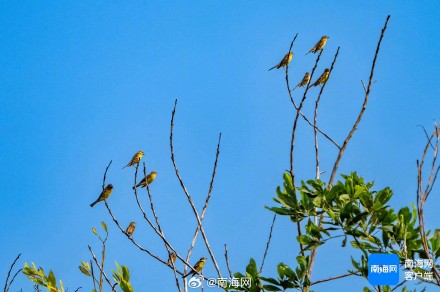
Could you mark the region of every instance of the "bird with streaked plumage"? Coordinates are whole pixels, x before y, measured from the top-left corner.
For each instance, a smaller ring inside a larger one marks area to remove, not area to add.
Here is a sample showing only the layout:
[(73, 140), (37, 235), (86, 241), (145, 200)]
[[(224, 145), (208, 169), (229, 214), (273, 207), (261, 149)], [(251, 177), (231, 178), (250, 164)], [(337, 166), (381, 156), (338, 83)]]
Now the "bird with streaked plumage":
[[(152, 172), (142, 179), (136, 186), (136, 188), (141, 187), (146, 187), (147, 183), (149, 185), (155, 180), (157, 173), (156, 171), (152, 171)], [(133, 191), (135, 188), (135, 186), (133, 186)]]
[(288, 52), (279, 63), (268, 70), (269, 71), (275, 68), (278, 69), (282, 67), (288, 66), (286, 65), (291, 61), (293, 56), (293, 52)]
[(169, 259), (168, 257), (167, 265), (170, 265), (175, 263), (176, 259), (177, 256), (175, 252), (173, 252), (169, 254)]
[(326, 43), (329, 38), (328, 36), (323, 36), (315, 45), (306, 55), (310, 53), (314, 53), (314, 54), (323, 49), (326, 44)]
[(327, 81), (329, 77), (330, 70), (329, 69), (325, 69), (321, 76), (318, 78), (312, 86), (317, 86), (321, 84), (325, 84)]
[(125, 166), (121, 169), (125, 169), (124, 168), (138, 164), (142, 158), (144, 154), (144, 152), (142, 151), (138, 151), (132, 158), (130, 162)]
[(126, 230), (126, 234), (130, 237), (131, 237), (135, 229), (136, 225), (136, 224), (133, 220), (129, 225)]
[(294, 90), (298, 87), (302, 87), (306, 85), (310, 82), (311, 75), (307, 72), (306, 72), (301, 82), (297, 84), (293, 90)]
[(97, 203), (101, 201), (103, 201), (107, 199), (111, 194), (113, 189), (113, 185), (112, 184), (108, 184), (101, 193), (97, 200), (90, 204), (90, 207), (92, 207)]

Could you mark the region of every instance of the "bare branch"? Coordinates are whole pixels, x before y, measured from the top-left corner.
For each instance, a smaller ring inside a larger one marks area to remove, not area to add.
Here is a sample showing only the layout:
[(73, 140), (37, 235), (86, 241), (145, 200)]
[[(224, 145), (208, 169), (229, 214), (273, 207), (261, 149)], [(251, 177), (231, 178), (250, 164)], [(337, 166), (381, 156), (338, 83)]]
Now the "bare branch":
[[(221, 132), (219, 135), (214, 165), (211, 177), (211, 179), (207, 196), (202, 211), (200, 218), (201, 222), (202, 221), (206, 212), (211, 195), (211, 194), (213, 187), (216, 172), (218, 160), (220, 152), (221, 134)], [(193, 248), (194, 248), (197, 237), (200, 230), (199, 226), (197, 226), (197, 227), (192, 240), (187, 256), (186, 260), (189, 261)], [(186, 273), (186, 268), (185, 271)]]
[(230, 267), (228, 253), (227, 244), (224, 244), (225, 252), (225, 254), (224, 254), (227, 267), (230, 278), (232, 278), (233, 277)]
[(14, 266), (20, 257), (21, 256), (21, 252), (15, 259), (11, 265), (9, 270), (5, 281), (4, 292), (10, 291), (9, 290), (9, 289), (14, 280), (16, 276), (22, 269), (19, 269), (12, 278), (8, 286), (8, 281)]
[(354, 275), (358, 275), (356, 274), (351, 273), (348, 273), (341, 275), (328, 278), (320, 280), (313, 282), (310, 283), (310, 286), (325, 282), (333, 280), (342, 278)]
[(268, 238), (266, 245), (265, 251), (263, 256), (262, 263), (260, 267), (260, 269), (259, 273), (261, 274), (262, 273), (265, 261), (268, 252), (269, 246), (270, 248), (270, 243), (272, 236), (272, 234), (276, 218), (276, 214), (275, 214), (272, 221)]
[[(88, 245), (89, 250), (95, 263), (98, 267), (100, 271), (100, 274), (103, 275), (106, 281), (112, 289), (112, 291), (116, 292), (116, 291), (113, 287), (110, 281), (105, 272), (102, 268), (97, 259), (90, 245)], [(101, 283), (100, 284), (100, 288), (102, 288)]]
[[(318, 109), (321, 96), (327, 83), (328, 82), (325, 82), (320, 89), (320, 91), (317, 98), (315, 102), (314, 117), (314, 124), (313, 122), (314, 130), (314, 134), (315, 154), (315, 167), (316, 173), (315, 175), (316, 179), (320, 179), (319, 158), (318, 135), (317, 134), (317, 125)], [(328, 80), (330, 77), (333, 69), (337, 59), (339, 52), (340, 47), (338, 47), (329, 71), (329, 75)]]
[(373, 82), (374, 72), (376, 64), (380, 49), (380, 46), (386, 30), (388, 22), (390, 18), (389, 14), (386, 19), (385, 23), (382, 29), (381, 33), (376, 49), (375, 55), (372, 64), (368, 85), (366, 89), (364, 101), (360, 112), (354, 124), (347, 137), (344, 141), (340, 150), (339, 151), (338, 156), (336, 160), (328, 183), (329, 187), (331, 187), (337, 171), (340, 162), (342, 158), (344, 152), (355, 131), (356, 131), (366, 109), (368, 102), (369, 96)]
[(195, 216), (203, 238), (208, 251), (213, 262), (215, 268), (220, 278), (222, 278), (221, 273), (216, 260), (209, 243), (208, 239), (206, 235), (200, 218), (198, 212), (190, 195), (180, 175), (176, 164), (174, 152), (173, 139), (173, 133), (175, 113), (176, 113), (177, 100), (176, 98), (172, 114), (170, 126), (170, 146), (171, 158), (175, 171), (176, 176), (178, 179), (183, 191), (185, 194)]

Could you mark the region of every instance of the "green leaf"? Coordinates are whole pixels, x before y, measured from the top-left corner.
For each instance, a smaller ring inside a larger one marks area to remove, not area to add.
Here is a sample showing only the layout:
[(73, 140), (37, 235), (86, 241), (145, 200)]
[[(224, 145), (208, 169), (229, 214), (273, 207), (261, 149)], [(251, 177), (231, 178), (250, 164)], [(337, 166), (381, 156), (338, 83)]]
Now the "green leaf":
[(90, 272), (88, 271), (90, 270), (88, 270), (82, 266), (79, 266), (80, 271), (85, 275), (87, 276), (91, 276)]
[(56, 279), (54, 274), (52, 270), (50, 270), (50, 271), (47, 278), (48, 281), (51, 285), (52, 286), (56, 287)]
[(102, 227), (107, 234), (108, 232), (108, 231), (106, 223), (103, 221), (101, 223)]
[(253, 277), (256, 278), (258, 277), (258, 272), (255, 260), (252, 258), (251, 257), (250, 262), (246, 268), (246, 272)]
[(128, 268), (126, 266), (122, 266), (122, 275), (124, 280), (128, 282), (130, 278), (130, 276)]
[(266, 291), (283, 291), (283, 290), (273, 285), (263, 285), (263, 289)]

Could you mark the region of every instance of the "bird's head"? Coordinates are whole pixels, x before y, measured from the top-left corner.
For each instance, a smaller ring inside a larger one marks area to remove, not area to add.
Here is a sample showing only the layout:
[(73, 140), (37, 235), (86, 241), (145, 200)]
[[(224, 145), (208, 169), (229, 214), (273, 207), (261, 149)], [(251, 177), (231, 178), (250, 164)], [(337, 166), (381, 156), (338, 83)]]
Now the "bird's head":
[(203, 256), (200, 260), (201, 263), (205, 263), (206, 260), (208, 260), (204, 257)]
[(322, 39), (325, 40), (329, 39), (329, 37), (327, 36), (323, 36)]
[(111, 189), (113, 189), (113, 185), (112, 184), (108, 184), (106, 188)]
[(130, 225), (134, 227), (136, 224), (133, 220), (130, 224)]
[(327, 70), (326, 68), (324, 72), (328, 73), (330, 71), (327, 67)]
[(143, 156), (144, 154), (144, 152), (140, 150), (140, 151), (137, 152), (138, 155)]
[(157, 173), (156, 171), (152, 171), (150, 174), (150, 176), (154, 179), (156, 177)]

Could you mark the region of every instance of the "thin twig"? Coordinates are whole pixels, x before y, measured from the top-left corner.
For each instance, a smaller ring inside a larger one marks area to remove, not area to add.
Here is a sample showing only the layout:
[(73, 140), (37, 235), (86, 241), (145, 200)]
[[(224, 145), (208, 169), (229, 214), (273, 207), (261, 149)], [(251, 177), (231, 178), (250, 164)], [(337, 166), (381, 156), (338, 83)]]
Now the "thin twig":
[[(417, 126), (422, 128), (424, 132), (427, 139), (430, 140), (429, 136), (424, 126), (422, 125), (417, 125)], [(434, 148), (434, 147), (431, 142), (430, 144), (432, 148), (433, 150)]]
[[(296, 113), (293, 126), (292, 129), (291, 144), (290, 151), (290, 170), (289, 172), (292, 178), (293, 189), (294, 188), (295, 190), (295, 184), (294, 163), (293, 159), (294, 155), (295, 137), (297, 126), (298, 120), (300, 113), (301, 110), (307, 97), (307, 95), (308, 91), (311, 86), (307, 85), (305, 90), (301, 101), (298, 107), (294, 107), (296, 108)], [(315, 64), (311, 72), (311, 75), (310, 80), (312, 80), (315, 71), (318, 65), (321, 56), (323, 51), (321, 50), (315, 62)], [(288, 81), (288, 78), (286, 78), (286, 83), (289, 93), (290, 91), (290, 85)], [(286, 68), (286, 75), (288, 74), (287, 67)]]
[(16, 271), (16, 272), (9, 283), (8, 288), (7, 292), (9, 290), (12, 284), (16, 277), (23, 269), (21, 267), (20, 269)]
[[(90, 245), (88, 245), (88, 248), (90, 252), (95, 263), (99, 269), (101, 274), (103, 275), (106, 281), (109, 285), (111, 288), (112, 286), (112, 291), (116, 292), (116, 291), (113, 287), (111, 283), (104, 270), (102, 270), (100, 265)], [(102, 289), (102, 287), (99, 288)]]
[[(16, 263), (20, 257), (21, 256), (21, 252), (15, 259), (11, 265), (7, 275), (4, 288), (4, 292), (7, 292), (9, 289), (12, 283), (15, 278), (16, 275), (14, 275), (11, 281), (8, 286), (8, 281), (13, 268)], [(21, 271), (21, 270), (22, 269), (18, 270)]]
[(225, 254), (224, 254), (227, 267), (227, 268), (230, 278), (234, 277), (232, 276), (232, 272), (230, 268), (228, 253), (227, 244), (224, 244), (225, 252)]
[(336, 160), (328, 183), (329, 187), (331, 187), (341, 160), (344, 152), (355, 131), (356, 131), (366, 109), (368, 102), (369, 96), (373, 82), (374, 72), (376, 64), (380, 49), (380, 46), (386, 30), (388, 22), (390, 18), (389, 14), (386, 19), (385, 23), (382, 29), (380, 37), (377, 45), (375, 54), (370, 72), (369, 80), (368, 85), (366, 89), (364, 101), (360, 112), (354, 124), (347, 137), (344, 141), (340, 150), (339, 151), (338, 156)]
[[(314, 133), (315, 155), (315, 169), (316, 171), (315, 178), (318, 179), (320, 178), (319, 159), (319, 150), (317, 130), (317, 125), (318, 109), (320, 100), (325, 87), (327, 83), (326, 81), (321, 87), (317, 98), (315, 102), (314, 115)], [(337, 59), (339, 53), (340, 47), (338, 47), (329, 71), (329, 73), (328, 80), (329, 80), (333, 69)]]
[(325, 282), (333, 280), (342, 278), (354, 275), (357, 275), (352, 273), (347, 273), (342, 275), (341, 275), (328, 278), (316, 281), (310, 283), (310, 286)]
[[(200, 216), (200, 220), (202, 221), (205, 215), (208, 206), (212, 191), (215, 178), (218, 161), (219, 155), (220, 155), (221, 133), (219, 135), (217, 147), (214, 164), (208, 191), (206, 199)], [(197, 237), (200, 230), (199, 226), (197, 226), (196, 230), (193, 236), (190, 247), (187, 254), (186, 260), (189, 261), (193, 248), (194, 248)], [(186, 271), (186, 265), (184, 271), (185, 273)]]
[(96, 287), (96, 283), (98, 283), (98, 282), (94, 275), (93, 264), (92, 260), (90, 260), (90, 268), (91, 272), (92, 280), (94, 286), (94, 290), (97, 291)]
[(112, 164), (112, 160), (110, 160), (110, 161), (106, 168), (104, 173), (102, 186), (102, 190), (104, 190), (105, 186), (106, 179), (107, 173), (111, 164)]
[[(147, 178), (146, 169), (146, 165), (144, 161), (143, 166), (143, 171), (144, 177), (146, 181), (146, 188), (150, 203), (150, 207), (157, 226), (158, 230), (161, 234), (159, 236), (163, 239), (165, 239), (165, 235), (162, 229), (160, 224), (159, 219), (156, 213), (153, 202), (153, 198), (150, 190)], [(178, 290), (178, 291), (182, 292), (180, 285), (178, 276), (173, 262), (172, 264), (174, 276)], [(166, 249), (168, 253), (168, 257), (171, 253), (170, 249), (165, 240), (164, 243)], [(138, 175), (135, 175), (135, 187), (136, 185), (136, 176)], [(137, 167), (136, 169), (136, 174), (137, 172)]]
[(272, 234), (276, 218), (276, 214), (275, 214), (272, 221), (268, 238), (266, 245), (265, 251), (263, 256), (262, 263), (260, 267), (260, 269), (259, 273), (261, 274), (262, 273), (265, 261), (268, 252), (269, 246), (270, 248), (270, 243), (272, 236)]
[(171, 158), (175, 171), (176, 176), (178, 179), (183, 191), (185, 194), (195, 216), (203, 238), (208, 251), (213, 262), (215, 268), (220, 278), (222, 278), (221, 273), (216, 260), (209, 243), (208, 239), (206, 235), (201, 221), (198, 212), (190, 195), (180, 175), (176, 164), (174, 152), (173, 139), (173, 133), (175, 113), (176, 113), (177, 100), (176, 98), (175, 102), (170, 125), (170, 146)]

